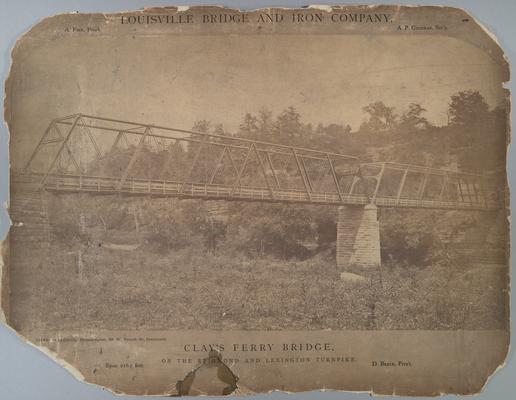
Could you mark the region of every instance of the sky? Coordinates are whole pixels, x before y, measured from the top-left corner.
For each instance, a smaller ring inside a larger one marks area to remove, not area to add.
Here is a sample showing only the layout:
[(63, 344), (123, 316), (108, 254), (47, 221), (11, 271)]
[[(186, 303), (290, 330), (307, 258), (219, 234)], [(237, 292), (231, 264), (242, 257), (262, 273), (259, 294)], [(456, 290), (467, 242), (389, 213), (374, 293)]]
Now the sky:
[(246, 112), (256, 113), (262, 106), (277, 114), (291, 105), (297, 109), (305, 123), (349, 124), (356, 130), (364, 118), (362, 107), (374, 101), (381, 101), (401, 112), (413, 101), (428, 109), (426, 117), (437, 125), (446, 124), (448, 103), (451, 95), (465, 89), (478, 89), (493, 107), (503, 99), (501, 80), (505, 68), (498, 64), (483, 50), (458, 39), (442, 36), (350, 35), (204, 35), (161, 36), (131, 35), (116, 38), (105, 36), (63, 36), (51, 41), (24, 40), (13, 62), (10, 96), (13, 126), (12, 147), (14, 163), (19, 157), (26, 159), (52, 118), (81, 113), (188, 129), (198, 120), (206, 119), (234, 133)]

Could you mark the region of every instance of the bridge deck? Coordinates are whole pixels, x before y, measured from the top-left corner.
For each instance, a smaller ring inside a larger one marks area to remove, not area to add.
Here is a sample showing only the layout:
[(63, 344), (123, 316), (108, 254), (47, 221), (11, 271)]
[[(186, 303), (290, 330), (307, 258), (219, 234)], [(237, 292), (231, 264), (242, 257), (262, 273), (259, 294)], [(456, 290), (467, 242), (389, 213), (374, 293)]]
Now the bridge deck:
[[(235, 187), (224, 185), (200, 183), (185, 183), (161, 180), (149, 180), (128, 178), (121, 184), (120, 178), (77, 175), (49, 175), (42, 187), (47, 191), (104, 194), (118, 194), (146, 196), (215, 199), (234, 201), (254, 201), (304, 203), (334, 205), (364, 205), (370, 203), (371, 199), (364, 195), (356, 194), (339, 194), (335, 192), (309, 192), (298, 190), (274, 190), (264, 187)], [(376, 206), (384, 207), (472, 210), (492, 210), (500, 208), (498, 202), (494, 201), (467, 202), (459, 201), (422, 200), (381, 196), (378, 196), (375, 201)], [(12, 180), (20, 182), (29, 182), (31, 178), (19, 176)]]

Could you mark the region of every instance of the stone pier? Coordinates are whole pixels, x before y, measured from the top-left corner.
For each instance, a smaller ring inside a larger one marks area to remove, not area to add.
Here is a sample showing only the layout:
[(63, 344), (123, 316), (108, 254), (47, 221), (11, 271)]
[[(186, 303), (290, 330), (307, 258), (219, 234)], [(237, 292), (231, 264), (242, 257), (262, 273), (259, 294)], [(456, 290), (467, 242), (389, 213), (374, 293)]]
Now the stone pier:
[(336, 252), (337, 269), (344, 272), (348, 266), (356, 266), (368, 268), (372, 268), (379, 267), (381, 263), (380, 248), (380, 239), (378, 215), (377, 207), (373, 204), (363, 206), (341, 206), (338, 210)]

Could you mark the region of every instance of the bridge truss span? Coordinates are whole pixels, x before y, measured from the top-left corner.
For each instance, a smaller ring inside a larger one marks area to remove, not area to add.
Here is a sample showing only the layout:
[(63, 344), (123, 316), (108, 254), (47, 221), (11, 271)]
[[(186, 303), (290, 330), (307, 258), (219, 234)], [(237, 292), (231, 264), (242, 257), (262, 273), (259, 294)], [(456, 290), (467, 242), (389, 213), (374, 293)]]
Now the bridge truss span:
[(361, 163), (357, 157), (331, 152), (226, 135), (193, 131), (78, 114), (52, 120), (22, 171), (15, 178), (38, 184), (41, 188), (52, 191), (177, 197), (232, 200), (344, 205), (361, 205), (373, 203), (381, 207), (433, 208), (486, 210), (502, 208), (504, 202), (491, 178), (481, 175), (422, 166), (387, 162)]

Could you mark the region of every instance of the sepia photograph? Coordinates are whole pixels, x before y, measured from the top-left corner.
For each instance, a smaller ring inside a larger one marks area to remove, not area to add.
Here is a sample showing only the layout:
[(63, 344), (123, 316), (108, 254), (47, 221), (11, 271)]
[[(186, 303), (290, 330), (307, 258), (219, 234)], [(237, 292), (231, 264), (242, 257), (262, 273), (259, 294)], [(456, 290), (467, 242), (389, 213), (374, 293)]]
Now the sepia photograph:
[[(56, 15), (35, 26), (16, 43), (6, 87), (5, 115), (10, 132), (10, 229), (2, 305), (8, 324), (29, 340), (60, 354), (94, 382), (130, 394), (162, 394), (171, 383), (164, 378), (170, 344), (153, 350), (152, 368), (161, 368), (156, 384), (112, 377), (110, 364), (115, 347), (96, 346), (106, 332), (131, 332), (121, 353), (135, 355), (142, 342), (170, 341), (182, 354), (203, 353), (233, 375), (226, 353), (281, 351), (291, 357), (332, 353), (335, 362), (410, 369), (415, 360), (399, 356), (393, 361), (344, 353), (345, 334), (387, 335), (369, 343), (391, 343), (397, 335), (415, 334), (453, 347), (460, 338), (474, 351), (475, 339), (464, 332), (501, 338), (490, 348), (488, 336), (478, 339), (490, 360), (467, 381), (453, 376), (450, 392), (475, 393), (508, 346), (509, 312), (509, 212), (506, 161), (509, 133), (508, 65), (497, 43), (459, 9), (378, 7), (365, 10), (357, 8), (240, 11), (205, 6), (193, 10), (153, 9), (132, 13)], [(174, 389), (180, 394), (220, 393), (191, 390), (182, 371)], [(252, 380), (244, 385), (258, 391), (279, 387), (273, 378), (261, 386)], [(447, 383), (423, 383), (415, 393), (434, 393)], [(368, 379), (350, 379), (343, 388), (367, 389)], [(386, 375), (379, 375), (379, 393), (391, 391)], [(293, 379), (293, 391), (320, 387)], [(77, 359), (77, 340), (91, 346)], [(466, 371), (470, 364), (459, 357), (453, 360)], [(217, 346), (207, 344), (221, 333)], [(254, 341), (242, 342), (247, 331)]]
[[(353, 59), (344, 56), (363, 45), (364, 38), (284, 38), (270, 37), (211, 38), (206, 44), (187, 38), (166, 43), (168, 54), (190, 51), (191, 57), (155, 59), (153, 65), (133, 62), (132, 38), (109, 63), (96, 64), (108, 45), (87, 57), (78, 53), (78, 71), (37, 61), (56, 55), (43, 48), (30, 53), (31, 61), (15, 73), (24, 76), (37, 73), (70, 76), (60, 82), (58, 103), (50, 87), (31, 86), (15, 96), (39, 103), (37, 114), (19, 121), (12, 145), (12, 269), (13, 323), (22, 330), (65, 327), (200, 329), (499, 329), (505, 326), (507, 220), (504, 201), (507, 106), (503, 90), (492, 85), (501, 67), (473, 48), (465, 47), (458, 52), (453, 39), (436, 39), (429, 50), (443, 48), (438, 59), (429, 51), (432, 63), (420, 59), (408, 67), (402, 58), (413, 58), (416, 40), (383, 38)], [(141, 48), (139, 58), (153, 57), (154, 48)], [(474, 64), (464, 64), (465, 53), (478, 54)], [(378, 48), (382, 46), (385, 56), (378, 58)], [(54, 85), (54, 78), (39, 83)]]

